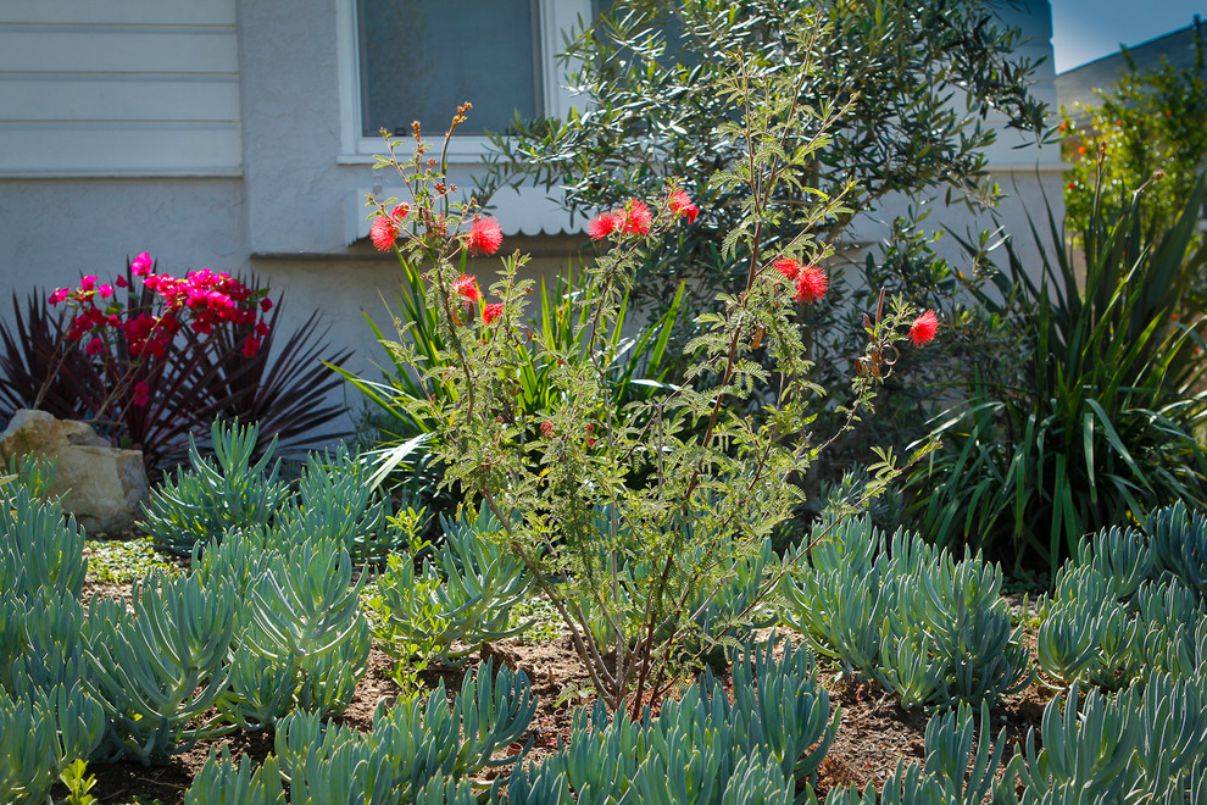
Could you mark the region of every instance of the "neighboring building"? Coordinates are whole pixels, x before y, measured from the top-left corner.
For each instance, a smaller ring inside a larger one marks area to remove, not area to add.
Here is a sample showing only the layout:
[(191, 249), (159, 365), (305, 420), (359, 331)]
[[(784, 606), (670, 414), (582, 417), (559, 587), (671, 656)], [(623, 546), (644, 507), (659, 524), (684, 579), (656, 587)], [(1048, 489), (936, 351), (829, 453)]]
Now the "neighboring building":
[[(168, 272), (200, 267), (253, 272), (284, 293), (294, 322), (321, 306), (336, 344), (358, 347), (353, 368), (368, 368), (376, 355), (360, 311), (380, 312), (396, 281), (392, 258), (376, 254), (363, 240), (369, 228), (362, 195), (373, 188), (390, 192), (391, 177), (371, 170), (379, 126), (402, 127), (418, 116), (432, 132), (441, 129), (456, 101), (475, 100), (473, 129), (454, 143), (455, 178), (466, 186), (485, 143), (472, 132), (502, 124), (515, 106), (530, 113), (562, 113), (573, 103), (556, 79), (555, 56), (564, 32), (592, 13), (592, 0), (463, 0), (457, 4), (428, 0), (5, 0), (0, 5), (0, 310), (7, 310), (9, 293), (72, 283), (82, 273), (112, 274), (141, 249), (150, 251)], [(556, 205), (536, 190), (499, 202), (498, 216), (515, 245), (533, 252), (541, 269), (556, 270), (583, 240)], [(1036, 208), (1041, 187), (1059, 204), (1059, 155), (1055, 148), (1019, 150), (1013, 134), (1005, 134), (989, 157), (1004, 190), (1016, 198), (1001, 213), (1011, 231), (1026, 232), (1024, 210)], [(1035, 93), (1054, 104), (1050, 11), (1046, 0), (1031, 0), (1029, 7), (1007, 11), (1027, 35), (1026, 54), (1043, 58)], [(952, 210), (946, 220), (960, 230), (971, 222)], [(875, 240), (875, 227), (864, 227), (859, 239)]]
[[(1056, 94), (1060, 105), (1081, 120), (1085, 115), (1077, 113), (1077, 107), (1094, 106), (1101, 102), (1095, 90), (1110, 90), (1128, 70), (1128, 56), (1139, 72), (1149, 72), (1159, 69), (1165, 60), (1177, 70), (1193, 69), (1196, 62), (1194, 36), (1196, 29), (1201, 37), (1207, 37), (1207, 25), (1196, 16), (1191, 25), (1126, 49), (1127, 58), (1121, 50), (1057, 75), (1055, 79)], [(1207, 66), (1201, 70), (1207, 78)]]

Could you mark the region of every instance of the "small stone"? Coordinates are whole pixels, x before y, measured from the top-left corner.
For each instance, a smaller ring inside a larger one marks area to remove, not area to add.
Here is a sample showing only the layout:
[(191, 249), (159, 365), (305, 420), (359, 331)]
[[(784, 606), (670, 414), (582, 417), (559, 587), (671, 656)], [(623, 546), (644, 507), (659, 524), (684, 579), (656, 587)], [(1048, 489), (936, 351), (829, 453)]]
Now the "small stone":
[(64, 510), (74, 515), (79, 523), (91, 534), (110, 533), (129, 529), (138, 517), (140, 505), (148, 496), (148, 485), (141, 451), (113, 448), (85, 422), (58, 419), (44, 411), (18, 410), (0, 437), (0, 459), (6, 467), (10, 459), (33, 453), (55, 462), (56, 468), (51, 494), (59, 496)]

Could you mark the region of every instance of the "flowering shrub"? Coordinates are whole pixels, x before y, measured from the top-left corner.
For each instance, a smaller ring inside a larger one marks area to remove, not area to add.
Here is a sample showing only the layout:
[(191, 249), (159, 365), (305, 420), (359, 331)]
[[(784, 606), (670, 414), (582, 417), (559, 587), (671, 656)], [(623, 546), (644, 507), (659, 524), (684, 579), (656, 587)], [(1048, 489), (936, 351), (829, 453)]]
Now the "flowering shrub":
[[(94, 415), (99, 420), (116, 400), (138, 407), (147, 407), (152, 389), (147, 379), (155, 374), (155, 362), (163, 363), (178, 333), (186, 327), (203, 336), (212, 336), (218, 327), (243, 324), (252, 325), (255, 331), (243, 339), (241, 353), (246, 358), (253, 357), (272, 330), (260, 316), (273, 308), (266, 289), (254, 291), (226, 272), (215, 273), (208, 268), (192, 271), (182, 278), (155, 273), (152, 257), (145, 250), (131, 262), (128, 275), (118, 275), (112, 283), (99, 284), (97, 275), (84, 275), (76, 288), (58, 288), (48, 296), (50, 305), (64, 304), (72, 311), (65, 337), (68, 343), (83, 342), (86, 353), (106, 365), (106, 374), (115, 380), (109, 396), (101, 401)], [(129, 275), (139, 279), (152, 296), (149, 305), (146, 294), (137, 294)], [(127, 290), (124, 302), (115, 292), (115, 287)]]
[[(207, 431), (215, 416), (259, 422), (263, 448), (273, 437), (294, 448), (313, 440), (312, 430), (342, 413), (342, 407), (324, 401), (339, 379), (319, 361), (328, 347), (321, 343), (317, 312), (292, 332), (276, 333), (281, 298), (271, 299), (266, 290), (226, 273), (203, 269), (179, 277), (157, 272), (150, 256), (144, 252), (130, 262), (125, 272), (105, 282), (90, 274), (72, 288), (58, 288), (46, 296), (35, 291), (22, 306), (14, 296), (12, 318), (0, 324), (0, 417), (18, 408), (39, 408), (62, 418), (88, 419), (116, 443), (142, 449), (151, 469), (183, 456), (190, 431)], [(328, 356), (328, 365), (340, 366), (349, 352)], [(270, 349), (277, 335), (280, 349)]]
[[(840, 209), (841, 197), (781, 208), (774, 203), (782, 184), (796, 186), (816, 162), (827, 140), (821, 133), (804, 145), (783, 145), (819, 113), (792, 101), (798, 93), (781, 85), (809, 71), (745, 73), (743, 65), (766, 54), (740, 53), (727, 90), (737, 97), (759, 97), (743, 118), (724, 122), (725, 135), (743, 143), (750, 159), (710, 180), (720, 187), (743, 188), (750, 198), (725, 243), (749, 256), (744, 287), (697, 320), (698, 335), (685, 349), (691, 363), (679, 385), (623, 407), (611, 405), (608, 372), (618, 347), (609, 337), (647, 249), (702, 214), (683, 188), (672, 182), (659, 199), (632, 199), (594, 218), (590, 233), (610, 248), (586, 269), (586, 345), (570, 353), (544, 330), (529, 326), (524, 312), (532, 283), (517, 276), (528, 259), (517, 252), (503, 257), (498, 279), (483, 292), (465, 273), (465, 256), (503, 248), (496, 226), (470, 203), (456, 203), (442, 169), (415, 127), (415, 157), (398, 159), (399, 140), (387, 138), (389, 153), (377, 165), (396, 171), (408, 194), (406, 218), (395, 215), (399, 199), (368, 199), (377, 221), (384, 219), (406, 272), (424, 271), (425, 305), (442, 340), (434, 355), (415, 350), (402, 331), (391, 352), (422, 381), (442, 384), (449, 393), (412, 399), (413, 416), (436, 424), (435, 454), (448, 470), (444, 482), (483, 502), (502, 527), (487, 535), (524, 563), (536, 587), (558, 611), (602, 701), (615, 710), (659, 699), (671, 687), (680, 665), (714, 646), (695, 615), (762, 550), (766, 536), (789, 519), (804, 496), (794, 482), (828, 444), (809, 428), (825, 391), (810, 380), (811, 365), (798, 319), (799, 305), (825, 297), (829, 278), (819, 266), (829, 253), (811, 234), (814, 226)], [(917, 313), (903, 300), (882, 297), (874, 319), (867, 316), (862, 353), (850, 356), (863, 369), (850, 380), (852, 405), (842, 409), (848, 425), (869, 407)], [(519, 406), (525, 344), (548, 364), (553, 390), (542, 411)], [(777, 586), (778, 578), (763, 579), (727, 626), (746, 618)], [(897, 471), (892, 455), (880, 452), (868, 495), (876, 494)], [(792, 224), (795, 234), (770, 247), (763, 240), (764, 219)], [(444, 143), (464, 120), (469, 105), (458, 110)], [(923, 322), (915, 341), (934, 337)], [(776, 269), (790, 259), (800, 269)]]

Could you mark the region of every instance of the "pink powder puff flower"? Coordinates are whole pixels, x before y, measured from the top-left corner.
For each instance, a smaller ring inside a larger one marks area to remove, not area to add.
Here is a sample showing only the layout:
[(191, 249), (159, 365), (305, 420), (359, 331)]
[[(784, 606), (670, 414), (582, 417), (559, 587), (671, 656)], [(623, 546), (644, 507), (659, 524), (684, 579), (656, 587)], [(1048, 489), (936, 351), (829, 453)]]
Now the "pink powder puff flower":
[(503, 233), (497, 220), (491, 217), (475, 218), (471, 225), (467, 238), (467, 244), (472, 254), (489, 256), (495, 254), (501, 246), (503, 241)]
[(623, 226), (623, 216), (613, 211), (599, 213), (587, 223), (587, 231), (592, 240), (601, 240), (618, 231)]
[(936, 336), (939, 326), (939, 322), (934, 311), (928, 309), (913, 322), (909, 331), (909, 338), (915, 347), (921, 347), (932, 341)]

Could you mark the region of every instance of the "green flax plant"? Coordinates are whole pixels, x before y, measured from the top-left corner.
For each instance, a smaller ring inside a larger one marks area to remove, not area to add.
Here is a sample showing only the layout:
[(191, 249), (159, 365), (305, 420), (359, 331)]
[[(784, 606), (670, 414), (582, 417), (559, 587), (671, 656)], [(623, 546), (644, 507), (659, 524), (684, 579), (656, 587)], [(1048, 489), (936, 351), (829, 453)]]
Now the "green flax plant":
[[(413, 417), (437, 424), (434, 452), (447, 470), (445, 484), (481, 500), (502, 526), (488, 535), (524, 563), (535, 587), (557, 610), (602, 702), (611, 710), (641, 707), (666, 695), (683, 667), (685, 635), (702, 647), (697, 618), (762, 549), (766, 536), (789, 520), (804, 494), (793, 482), (815, 461), (828, 440), (810, 428), (825, 391), (809, 378), (813, 368), (788, 275), (823, 259), (828, 250), (812, 234), (814, 227), (844, 210), (841, 197), (808, 190), (808, 178), (828, 144), (828, 127), (843, 113), (842, 103), (801, 104), (800, 84), (817, 66), (799, 60), (814, 29), (802, 21), (784, 47), (727, 52), (730, 76), (722, 89), (744, 113), (722, 122), (724, 135), (742, 144), (746, 157), (710, 178), (713, 186), (748, 195), (722, 246), (747, 255), (744, 284), (696, 321), (699, 334), (683, 350), (690, 363), (676, 387), (622, 406), (614, 405), (610, 374), (618, 358), (614, 332), (639, 265), (653, 241), (694, 220), (689, 201), (673, 182), (659, 203), (632, 199), (592, 224), (611, 247), (585, 269), (588, 331), (587, 343), (568, 356), (565, 345), (527, 323), (526, 298), (532, 283), (518, 277), (528, 259), (517, 252), (503, 258), (501, 271), (485, 298), (460, 270), (466, 251), (494, 254), (503, 240), (498, 224), (468, 204), (454, 203), (443, 177), (443, 158), (431, 158), (418, 131), (411, 160), (397, 157), (405, 141), (390, 138), (378, 166), (397, 171), (409, 199), (370, 199), (379, 244), (395, 248), (403, 264), (424, 267), (424, 302), (434, 313), (442, 344), (436, 360), (416, 349), (404, 330), (390, 346), (395, 358), (425, 382), (441, 382), (456, 393), (414, 398)], [(859, 368), (844, 415), (847, 426), (869, 407), (915, 312), (903, 299), (883, 299), (851, 356)], [(541, 356), (554, 390), (544, 411), (532, 412), (523, 406), (524, 344)], [(880, 450), (873, 468), (873, 493), (896, 473), (896, 459)], [(761, 581), (739, 616), (750, 615), (778, 585), (775, 576)], [(794, 228), (795, 235), (764, 249), (764, 232), (771, 225)], [(777, 192), (786, 187), (806, 195), (807, 205), (778, 205)], [(470, 107), (461, 106), (443, 142), (447, 143)], [(638, 557), (651, 572), (625, 573)], [(816, 132), (804, 143), (796, 138), (801, 129)], [(591, 629), (591, 619), (606, 621), (607, 629)], [(816, 299), (825, 284), (804, 289)]]
[[(946, 446), (912, 472), (913, 511), (920, 531), (946, 547), (964, 542), (993, 555), (1014, 557), (1016, 570), (1038, 558), (1053, 574), (1086, 532), (1135, 520), (1150, 508), (1182, 500), (1201, 507), (1207, 499), (1207, 457), (1195, 434), (1207, 420), (1207, 394), (1202, 383), (1207, 364), (1200, 356), (1202, 318), (1180, 321), (1178, 312), (1189, 283), (1207, 262), (1207, 248), (1193, 245), (1207, 187), (1201, 179), (1184, 209), (1168, 226), (1153, 228), (1142, 224), (1140, 200), (1146, 188), (1138, 189), (1124, 214), (1110, 215), (1098, 204), (1079, 240), (1084, 251), (1084, 271), (1049, 207), (1048, 224), (1052, 246), (1045, 247), (1033, 227), (1042, 262), (1036, 279), (1007, 240), (1008, 269), (998, 276), (999, 299), (983, 296), (982, 303), (1016, 331), (1023, 361), (1015, 377), (981, 379), (967, 401), (937, 417), (933, 434)], [(988, 259), (982, 244), (964, 243), (974, 260)]]

